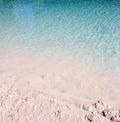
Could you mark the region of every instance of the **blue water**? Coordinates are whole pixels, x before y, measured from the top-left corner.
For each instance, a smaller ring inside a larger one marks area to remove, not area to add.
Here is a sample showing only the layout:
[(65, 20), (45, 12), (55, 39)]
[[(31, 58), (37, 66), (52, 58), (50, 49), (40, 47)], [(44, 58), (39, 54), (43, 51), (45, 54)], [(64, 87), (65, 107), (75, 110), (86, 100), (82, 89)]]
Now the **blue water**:
[(106, 70), (112, 69), (113, 70), (120, 68), (120, 9), (120, 0), (10, 0), (12, 1), (6, 0), (1, 0), (0, 3), (0, 49), (14, 48), (25, 49), (31, 50), (42, 53), (43, 51), (49, 55), (54, 54), (60, 54), (66, 56), (66, 55), (73, 56), (84, 59), (86, 56), (90, 57), (89, 63), (91, 61), (92, 65), (97, 64), (102, 68)]

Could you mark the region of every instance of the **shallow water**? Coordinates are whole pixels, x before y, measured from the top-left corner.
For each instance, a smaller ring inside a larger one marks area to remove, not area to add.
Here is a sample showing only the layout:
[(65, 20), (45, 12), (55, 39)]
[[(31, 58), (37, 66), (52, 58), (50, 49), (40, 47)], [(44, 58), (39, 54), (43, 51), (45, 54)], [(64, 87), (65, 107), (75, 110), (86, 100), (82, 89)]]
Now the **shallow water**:
[(97, 70), (106, 71), (118, 71), (120, 68), (120, 2), (117, 0), (84, 0), (86, 1), (80, 0), (77, 1), (73, 0), (66, 1), (68, 0), (44, 0), (40, 1), (28, 0), (27, 1), (21, 0), (12, 1), (6, 0), (1, 0), (0, 3), (0, 48), (8, 50), (8, 48), (24, 50), (25, 49), (31, 50), (38, 53), (45, 53), (51, 55), (57, 54), (58, 55), (76, 57), (92, 67), (94, 65)]

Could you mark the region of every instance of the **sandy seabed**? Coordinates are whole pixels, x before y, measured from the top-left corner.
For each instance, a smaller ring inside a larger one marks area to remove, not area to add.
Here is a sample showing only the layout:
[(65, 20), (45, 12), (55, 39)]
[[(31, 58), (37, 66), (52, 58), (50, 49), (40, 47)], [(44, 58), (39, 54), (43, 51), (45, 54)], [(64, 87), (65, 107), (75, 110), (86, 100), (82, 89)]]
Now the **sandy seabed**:
[(43, 54), (39, 55), (30, 55), (23, 53), (15, 51), (0, 51), (0, 122), (112, 122), (110, 121), (116, 122), (120, 122), (120, 82), (119, 73), (114, 73), (110, 74), (104, 73), (103, 74), (95, 72), (93, 69), (88, 69), (87, 66), (80, 62), (69, 57), (58, 57), (56, 56)]

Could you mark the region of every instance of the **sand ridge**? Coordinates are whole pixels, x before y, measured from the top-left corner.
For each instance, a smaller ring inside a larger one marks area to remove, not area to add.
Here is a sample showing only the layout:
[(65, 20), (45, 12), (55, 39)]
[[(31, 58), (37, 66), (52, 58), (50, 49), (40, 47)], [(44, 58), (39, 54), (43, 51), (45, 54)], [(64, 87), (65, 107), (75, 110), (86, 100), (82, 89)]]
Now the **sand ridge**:
[(106, 104), (102, 101), (98, 101), (94, 103), (89, 103), (91, 102), (86, 103), (82, 103), (83, 100), (75, 101), (75, 99), (73, 96), (74, 103), (69, 100), (65, 101), (65, 98), (64, 100), (59, 98), (59, 99), (43, 92), (42, 91), (32, 90), (26, 87), (20, 89), (20, 87), (14, 87), (14, 85), (11, 86), (9, 83), (5, 84), (1, 85), (0, 88), (0, 121), (3, 122), (27, 122), (25, 121), (33, 122), (44, 122), (42, 121), (51, 122), (79, 122), (111, 122), (109, 121), (118, 122), (120, 121), (120, 111), (116, 110), (115, 110)]

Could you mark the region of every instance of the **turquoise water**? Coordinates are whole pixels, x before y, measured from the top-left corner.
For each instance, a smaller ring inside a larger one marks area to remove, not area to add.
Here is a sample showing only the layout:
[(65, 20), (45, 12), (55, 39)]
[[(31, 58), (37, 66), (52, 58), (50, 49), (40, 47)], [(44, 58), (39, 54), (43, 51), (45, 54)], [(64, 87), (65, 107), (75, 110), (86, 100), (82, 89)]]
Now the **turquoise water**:
[(66, 56), (66, 55), (73, 56), (77, 57), (81, 59), (86, 60), (87, 59), (83, 57), (90, 57), (90, 60), (87, 60), (87, 62), (91, 62), (92, 65), (97, 64), (101, 68), (107, 70), (111, 70), (109, 69), (115, 70), (120, 68), (120, 9), (120, 0), (32, 0), (15, 0), (11, 1), (7, 0), (1, 0), (0, 3), (0, 48), (2, 49), (13, 48), (33, 50), (33, 51), (46, 53), (50, 55), (53, 54), (60, 54)]

